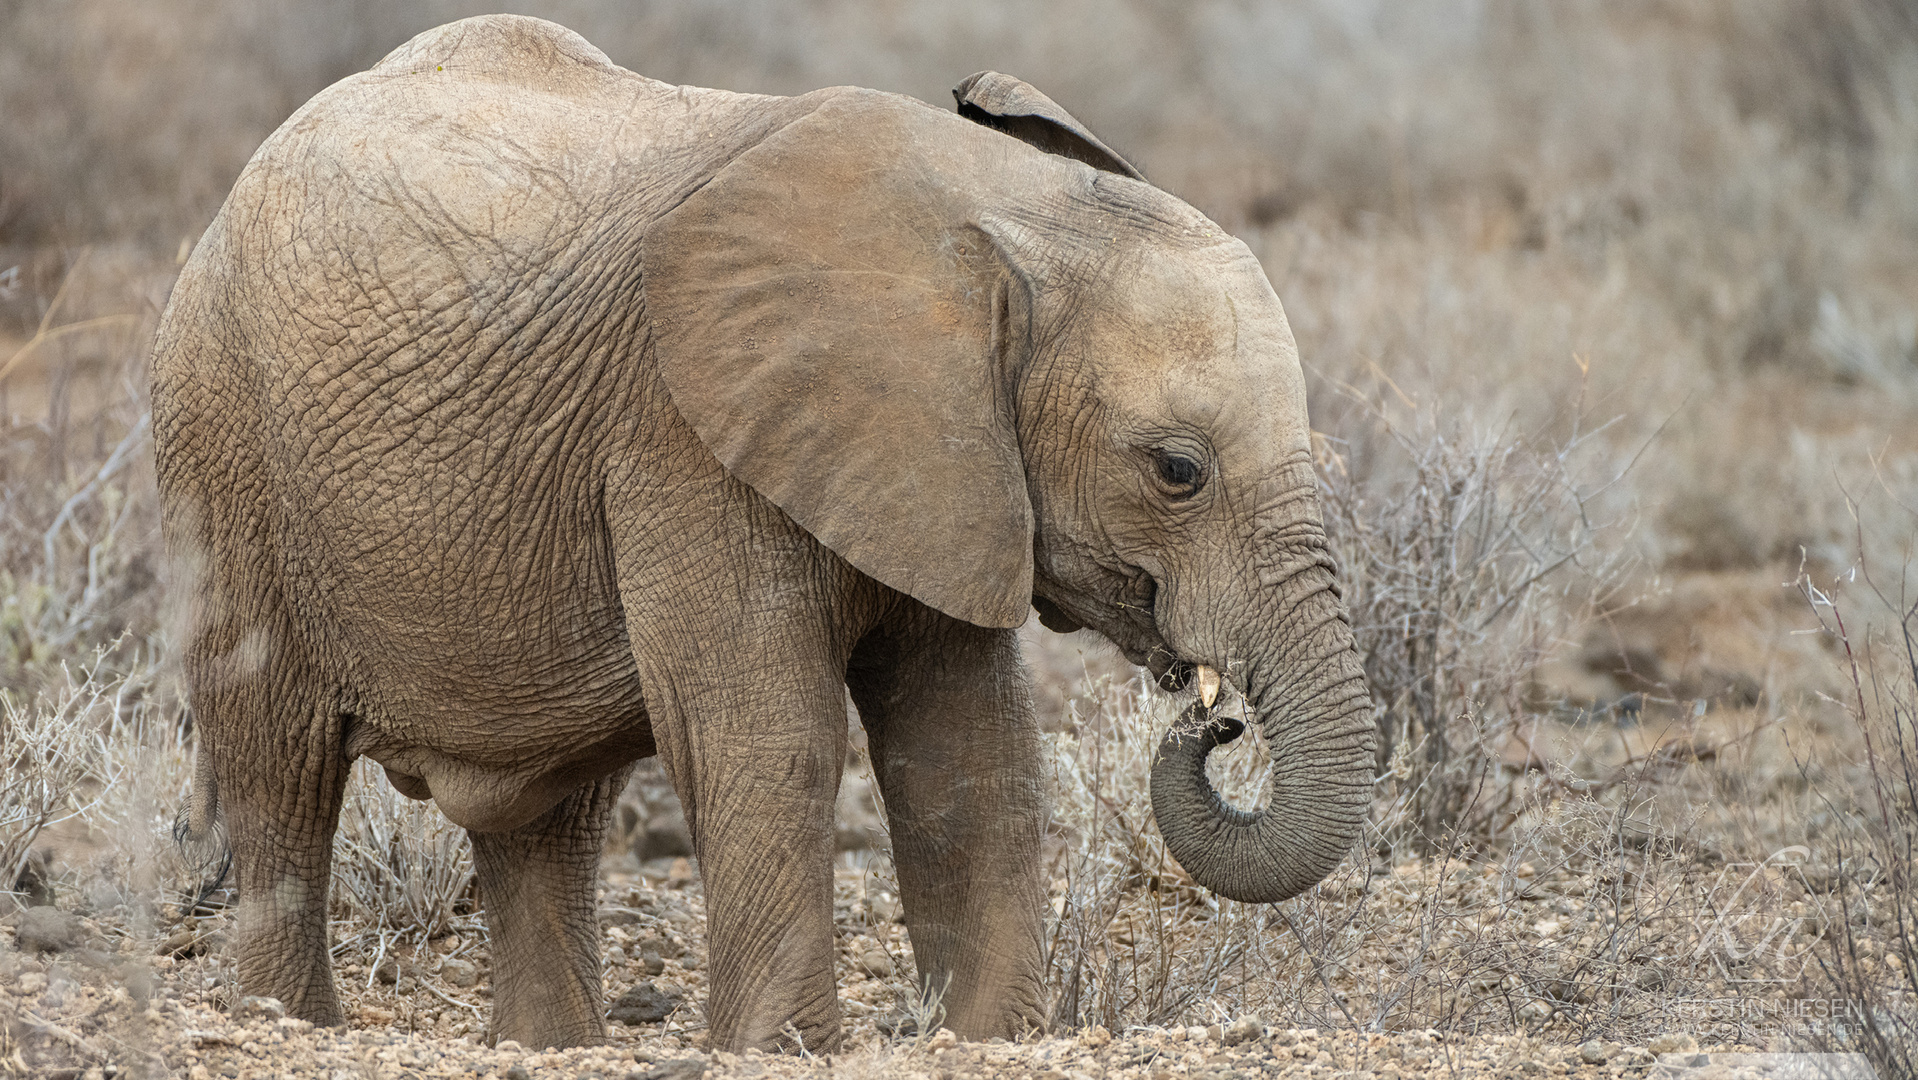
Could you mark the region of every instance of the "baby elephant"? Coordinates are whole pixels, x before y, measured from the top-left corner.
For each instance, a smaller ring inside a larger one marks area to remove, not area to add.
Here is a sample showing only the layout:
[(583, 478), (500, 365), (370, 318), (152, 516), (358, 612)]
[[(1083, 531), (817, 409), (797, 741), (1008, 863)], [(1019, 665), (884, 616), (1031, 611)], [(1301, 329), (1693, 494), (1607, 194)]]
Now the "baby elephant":
[(1013, 632), (1036, 607), (1049, 628), (1093, 627), (1175, 689), (1195, 680), (1207, 705), (1229, 678), (1256, 713), (1274, 764), (1266, 810), (1226, 807), (1204, 780), (1203, 755), (1230, 730), (1170, 742), (1153, 773), (1154, 810), (1173, 853), (1198, 881), (1233, 899), (1274, 902), (1318, 882), (1359, 834), (1373, 759), (1368, 698), (1319, 518), (1300, 363), (1280, 304), (1248, 249), (1137, 171), (1030, 85), (990, 71), (961, 83), (957, 115), (900, 96), (842, 86), (787, 99), (666, 85), (618, 68), (577, 35), (537, 19), (493, 15), (431, 30), (304, 105), (253, 157), (178, 281), (153, 354), (154, 415), (166, 545), (192, 608), (184, 660), (201, 737), (197, 821), (223, 805), (238, 873), (241, 983), (319, 1024), (343, 1019), (326, 946), (329, 850), (351, 761), (363, 755), (470, 832), (493, 953), (493, 1037), (541, 1047), (604, 1037), (593, 885), (607, 819), (632, 762), (657, 753), (683, 802), (709, 904), (710, 1044), (837, 1046), (831, 859), (848, 690), (870, 737), (920, 980), (943, 991), (948, 1026), (967, 1038), (1013, 1035), (1042, 1021), (1041, 744)]

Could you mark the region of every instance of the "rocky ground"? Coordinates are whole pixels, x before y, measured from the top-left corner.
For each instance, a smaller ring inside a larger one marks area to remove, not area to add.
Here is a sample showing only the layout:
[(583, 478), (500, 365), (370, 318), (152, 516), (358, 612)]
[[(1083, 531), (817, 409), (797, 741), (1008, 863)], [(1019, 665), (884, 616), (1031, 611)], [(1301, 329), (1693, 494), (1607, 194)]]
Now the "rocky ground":
[(140, 961), (119, 954), (84, 950), (40, 959), (9, 955), (0, 1012), (6, 1023), (6, 1067), (17, 1073), (57, 1080), (116, 1080), (120, 1077), (255, 1078), (298, 1076), (393, 1078), (481, 1076), (517, 1080), (557, 1077), (687, 1080), (702, 1076), (745, 1078), (832, 1075), (968, 1080), (979, 1077), (1122, 1078), (1293, 1076), (1388, 1080), (1442, 1071), (1455, 1076), (1548, 1075), (1594, 1077), (1732, 1073), (1706, 1070), (1714, 1055), (1753, 1050), (1749, 1046), (1701, 1049), (1688, 1037), (1670, 1037), (1645, 1048), (1594, 1042), (1576, 1048), (1516, 1035), (1451, 1041), (1433, 1031), (1358, 1035), (1267, 1027), (1252, 1017), (1210, 1027), (1148, 1028), (1115, 1036), (1098, 1026), (1070, 1038), (963, 1044), (942, 1030), (927, 1038), (855, 1039), (852, 1051), (827, 1057), (708, 1053), (684, 1032), (620, 1025), (607, 1046), (559, 1051), (531, 1049), (509, 1042), (489, 1049), (474, 1037), (380, 1022), (365, 1005), (346, 1029), (321, 1029), (284, 1015), (277, 1002), (250, 997), (223, 1013), (193, 990), (192, 965), (162, 965), (155, 978), (139, 979)]
[(847, 867), (839, 875), (837, 907), (847, 1046), (830, 1056), (711, 1053), (703, 1044), (703, 909), (694, 875), (684, 861), (659, 863), (653, 873), (608, 873), (601, 906), (611, 1038), (606, 1046), (562, 1051), (481, 1042), (489, 996), (487, 958), (469, 929), (412, 949), (359, 931), (339, 951), (338, 973), (351, 1017), (344, 1029), (316, 1029), (268, 999), (236, 997), (225, 915), (180, 920), (163, 929), (144, 929), (121, 911), (84, 916), (49, 906), (8, 915), (0, 947), (0, 1073), (63, 1080), (176, 1077), (194, 1080), (269, 1078), (550, 1077), (673, 1080), (827, 1075), (962, 1080), (987, 1077), (1128, 1078), (1288, 1076), (1387, 1080), (1442, 1071), (1454, 1075), (1785, 1077), (1748, 1045), (1701, 1046), (1688, 1034), (1668, 1034), (1636, 1046), (1591, 1039), (1578, 1045), (1549, 1033), (1469, 1037), (1426, 1030), (1367, 1033), (1271, 1026), (1253, 1014), (1206, 1026), (1140, 1027), (1115, 1033), (1096, 1026), (1068, 1036), (963, 1044), (946, 1031), (920, 1032), (902, 993), (910, 959), (895, 900), (883, 880)]

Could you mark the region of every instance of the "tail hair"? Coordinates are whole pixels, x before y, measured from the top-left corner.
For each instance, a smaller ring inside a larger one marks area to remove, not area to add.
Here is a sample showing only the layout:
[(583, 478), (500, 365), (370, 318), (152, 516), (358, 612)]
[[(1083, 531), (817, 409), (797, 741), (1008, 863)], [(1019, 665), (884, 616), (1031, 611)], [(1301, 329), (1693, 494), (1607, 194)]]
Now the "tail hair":
[(196, 753), (192, 791), (173, 823), (172, 836), (185, 862), (197, 880), (192, 901), (184, 910), (186, 914), (198, 911), (226, 885), (232, 869), (233, 855), (220, 812), (218, 785), (209, 749), (203, 739)]

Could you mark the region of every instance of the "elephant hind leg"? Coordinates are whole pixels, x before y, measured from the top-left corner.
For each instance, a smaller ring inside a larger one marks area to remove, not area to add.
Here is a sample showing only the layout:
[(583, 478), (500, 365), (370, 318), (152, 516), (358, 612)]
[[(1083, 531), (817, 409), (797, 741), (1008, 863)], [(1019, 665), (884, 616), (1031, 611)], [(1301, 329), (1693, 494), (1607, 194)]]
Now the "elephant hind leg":
[(492, 948), (494, 1007), (488, 1042), (514, 1040), (532, 1049), (597, 1044), (606, 1038), (595, 889), (601, 851), (611, 816), (631, 770), (629, 766), (574, 791), (544, 815), (513, 831), (469, 832), (474, 847), (475, 869)]
[(276, 686), (270, 694), (244, 685), (196, 696), (196, 711), (201, 718), (202, 753), (213, 750), (213, 773), (226, 819), (238, 885), (239, 977), (244, 993), (279, 998), (292, 1016), (327, 1027), (345, 1022), (331, 967), (326, 916), (333, 837), (350, 768), (342, 749), (343, 719), (298, 687)]

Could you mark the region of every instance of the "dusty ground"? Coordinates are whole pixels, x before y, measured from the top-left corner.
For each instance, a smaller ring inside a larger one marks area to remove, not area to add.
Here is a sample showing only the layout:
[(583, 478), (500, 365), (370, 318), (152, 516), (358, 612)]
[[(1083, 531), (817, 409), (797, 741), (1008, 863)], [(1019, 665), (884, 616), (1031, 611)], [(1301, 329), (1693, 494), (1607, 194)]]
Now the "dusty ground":
[[(412, 994), (361, 995), (348, 1029), (322, 1029), (282, 1015), (276, 1004), (248, 998), (224, 1013), (206, 985), (223, 979), (208, 960), (150, 961), (136, 953), (93, 951), (34, 958), (7, 953), (0, 1014), (6, 1024), (6, 1066), (21, 1074), (48, 1077), (184, 1076), (191, 1080), (316, 1075), (342, 1080), (347, 1077), (562, 1076), (679, 1080), (700, 1075), (748, 1077), (846, 1074), (967, 1080), (974, 1076), (1151, 1077), (1327, 1076), (1342, 1073), (1385, 1080), (1443, 1069), (1454, 1075), (1643, 1075), (1655, 1062), (1649, 1049), (1596, 1042), (1585, 1049), (1521, 1035), (1451, 1042), (1432, 1031), (1355, 1036), (1266, 1027), (1255, 1018), (1209, 1027), (1140, 1029), (1116, 1037), (1097, 1027), (1075, 1037), (965, 1045), (942, 1033), (926, 1038), (878, 1036), (870, 1020), (887, 1006), (873, 1000), (872, 981), (853, 973), (842, 990), (854, 1035), (847, 1053), (825, 1058), (708, 1053), (700, 1045), (692, 1016), (651, 1025), (617, 1025), (607, 1047), (544, 1052), (510, 1043), (488, 1049), (453, 1016), (466, 1010), (429, 1005), (462, 993), (444, 984)], [(702, 979), (677, 961), (653, 981), (658, 988), (697, 995)], [(617, 994), (641, 974), (613, 966), (608, 992)], [(1686, 1065), (1696, 1044), (1675, 1042), (1665, 1047), (1687, 1051)], [(1753, 1051), (1753, 1047), (1706, 1047), (1706, 1052)], [(464, 993), (483, 1004), (484, 985)]]
[[(168, 1076), (197, 1080), (319, 1076), (334, 1080), (417, 1077), (600, 1077), (608, 1080), (827, 1075), (967, 1080), (974, 1077), (1130, 1078), (1290, 1076), (1388, 1080), (1413, 1075), (1782, 1076), (1753, 1064), (1712, 1070), (1713, 1056), (1785, 1049), (1777, 1039), (1700, 1044), (1690, 1033), (1670, 1032), (1635, 1046), (1580, 1036), (1578, 1025), (1549, 1018), (1529, 1033), (1470, 1036), (1421, 1029), (1373, 1034), (1270, 1026), (1260, 1016), (1223, 1017), (1207, 1027), (1139, 1027), (1116, 1033), (1095, 1026), (1070, 1037), (972, 1044), (916, 1031), (904, 993), (910, 956), (896, 902), (882, 877), (843, 857), (836, 898), (847, 1043), (841, 1054), (817, 1058), (711, 1053), (703, 1046), (703, 906), (697, 881), (685, 861), (615, 862), (604, 876), (601, 904), (607, 996), (616, 1017), (608, 1046), (555, 1052), (509, 1044), (489, 1049), (480, 1040), (490, 996), (485, 952), (470, 927), (417, 948), (345, 947), (337, 969), (351, 1018), (345, 1029), (320, 1029), (284, 1015), (277, 1002), (235, 998), (224, 913), (154, 928), (120, 909), (93, 915), (14, 913), (0, 934), (0, 1073), (71, 1080)], [(1589, 928), (1578, 903), (1565, 896), (1579, 880), (1567, 874), (1524, 907), (1540, 948)], [(1423, 875), (1414, 868), (1375, 890), (1378, 914), (1409, 929), (1421, 923), (1406, 911), (1423, 890), (1407, 888)], [(1345, 965), (1340, 998), (1358, 1003), (1361, 987), (1349, 978), (1382, 958)], [(643, 1023), (627, 1011), (650, 1003), (664, 1019)], [(1527, 866), (1524, 880), (1553, 877)]]

